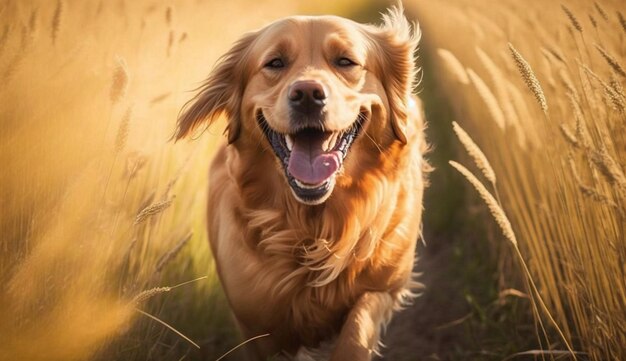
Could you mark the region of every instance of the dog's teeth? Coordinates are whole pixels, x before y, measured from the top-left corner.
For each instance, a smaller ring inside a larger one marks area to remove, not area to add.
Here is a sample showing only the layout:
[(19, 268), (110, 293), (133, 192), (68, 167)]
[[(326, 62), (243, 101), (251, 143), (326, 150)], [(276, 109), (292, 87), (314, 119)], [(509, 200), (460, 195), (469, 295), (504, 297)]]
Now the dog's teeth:
[(293, 140), (291, 136), (289, 135), (285, 135), (285, 142), (289, 151), (292, 151), (293, 147)]
[(325, 181), (322, 182), (318, 184), (313, 185), (309, 184), (305, 184), (301, 182), (296, 179), (294, 179), (294, 180), (296, 184), (299, 187), (303, 189), (314, 189), (319, 187), (323, 185)]
[(295, 183), (301, 188), (306, 189), (312, 189), (316, 187), (315, 185), (308, 185), (301, 182), (296, 179), (294, 179)]
[(335, 147), (337, 138), (337, 133), (333, 133), (329, 138), (329, 139), (324, 142), (322, 146), (324, 151), (329, 151), (333, 149)]
[(336, 145), (338, 137), (338, 133), (334, 133), (332, 137), (329, 145), (328, 150), (334, 149)]
[(330, 139), (326, 139), (322, 145), (322, 150), (324, 151), (328, 151), (329, 149)]

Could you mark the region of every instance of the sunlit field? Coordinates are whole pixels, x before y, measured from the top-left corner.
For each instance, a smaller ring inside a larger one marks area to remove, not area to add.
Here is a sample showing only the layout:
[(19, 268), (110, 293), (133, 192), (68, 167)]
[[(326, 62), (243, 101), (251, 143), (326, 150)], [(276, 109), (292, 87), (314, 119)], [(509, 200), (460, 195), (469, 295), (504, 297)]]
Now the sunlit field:
[[(208, 166), (216, 148), (223, 142), (224, 121), (189, 141), (171, 142), (178, 113), (218, 59), (240, 35), (286, 15), (330, 13), (374, 23), (387, 1), (332, 1), (313, 3), (289, 1), (151, 1), (5, 0), (0, 5), (0, 282), (0, 360), (216, 360), (243, 341), (234, 326), (213, 265), (205, 229)], [(469, 242), (453, 252), (473, 255), (472, 262), (492, 264), (496, 274), (479, 274), (497, 293), (481, 295), (499, 305), (516, 301), (515, 311), (528, 317), (502, 317), (511, 310), (497, 305), (500, 317), (518, 320), (520, 339), (508, 338), (493, 344), (476, 338), (492, 339), (490, 313), (479, 312), (468, 295), (453, 301), (471, 309), (468, 317), (414, 331), (426, 336), (438, 329), (480, 322), (483, 332), (473, 338), (460, 332), (427, 350), (404, 333), (402, 360), (533, 359), (626, 360), (626, 73), (626, 3), (618, 0), (582, 1), (405, 0), (408, 16), (419, 20), (424, 35), (418, 58), (426, 79), (416, 89), (425, 103), (435, 171), (425, 213), (451, 201), (463, 188), (464, 208), (455, 209), (455, 218), (426, 216), (425, 231), (434, 246), (451, 247), (446, 239), (473, 233), (485, 248), (484, 253), (469, 249), (477, 243)], [(419, 312), (402, 315), (403, 330), (416, 326)], [(428, 313), (447, 313), (433, 302), (423, 307)], [(477, 282), (466, 278), (447, 279), (443, 283)], [(240, 349), (223, 359), (239, 360)], [(424, 294), (442, 292), (431, 285)]]
[(471, 172), (458, 163), (450, 163), (475, 187), (504, 234), (491, 240), (500, 250), (500, 274), (521, 279), (522, 297), (529, 297), (540, 348), (546, 357), (566, 356), (595, 360), (622, 360), (626, 358), (626, 239), (626, 197), (626, 97), (624, 92), (626, 40), (625, 2), (615, 1), (521, 2), (511, 1), (447, 1), (415, 3), (423, 26), (429, 30), (429, 55), (434, 59), (439, 86), (454, 109), (454, 130), (462, 147), (457, 157)]

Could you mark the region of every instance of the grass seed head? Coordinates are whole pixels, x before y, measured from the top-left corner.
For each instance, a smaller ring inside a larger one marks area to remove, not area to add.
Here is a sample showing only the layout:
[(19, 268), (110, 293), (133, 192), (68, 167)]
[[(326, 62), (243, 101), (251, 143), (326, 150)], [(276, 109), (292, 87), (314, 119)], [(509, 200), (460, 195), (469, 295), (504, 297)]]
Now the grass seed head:
[(186, 236), (181, 239), (170, 251), (161, 257), (157, 263), (156, 269), (156, 273), (160, 273), (165, 267), (168, 264), (175, 258), (182, 249), (189, 241), (192, 238), (193, 234), (191, 231)]
[(535, 97), (541, 108), (543, 112), (547, 114), (548, 108), (547, 102), (542, 88), (531, 67), (521, 55), (513, 46), (510, 42), (508, 45), (514, 60), (517, 65), (521, 75), (523, 79)]
[(38, 11), (37, 9), (33, 9), (30, 16), (29, 20), (29, 24), (28, 26), (31, 34), (35, 33), (37, 31), (38, 23)]
[(139, 304), (159, 294), (171, 291), (171, 287), (156, 287), (151, 289), (142, 291), (138, 294), (132, 299), (132, 303), (137, 304)]
[(444, 63), (449, 73), (455, 76), (456, 80), (463, 84), (469, 85), (470, 81), (464, 67), (460, 62), (454, 55), (453, 53), (445, 49), (437, 48), (437, 53)]
[(118, 152), (122, 151), (126, 144), (128, 138), (130, 121), (132, 113), (132, 107), (129, 106), (124, 114), (119, 126), (115, 142), (115, 151)]
[(626, 93), (625, 95), (624, 90), (619, 80), (615, 74), (613, 73), (609, 82), (610, 87), (620, 96), (623, 98), (626, 98)]
[(496, 182), (496, 177), (495, 173), (488, 160), (482, 151), (478, 146), (465, 131), (457, 122), (453, 122), (453, 129), (457, 136), (459, 140), (465, 148), (474, 161), (477, 166), (488, 180), (493, 184), (497, 183)]
[(500, 129), (504, 129), (506, 124), (504, 114), (499, 104), (497, 99), (491, 90), (478, 74), (476, 74), (472, 69), (467, 69), (467, 73), (472, 82), (475, 86), (478, 94), (484, 102), (491, 116)]
[(124, 97), (127, 91), (129, 81), (129, 77), (126, 62), (123, 58), (117, 56), (115, 67), (113, 72), (111, 89), (110, 90), (110, 99), (113, 104), (117, 103), (120, 99)]
[(63, 2), (61, 0), (57, 0), (57, 4), (53, 15), (51, 27), (51, 35), (53, 43), (53, 44), (56, 42), (61, 25), (62, 21), (64, 6)]
[(171, 6), (168, 6), (166, 9), (165, 16), (166, 24), (169, 26), (171, 26), (172, 22), (172, 18), (173, 10)]
[(171, 199), (169, 200), (161, 201), (150, 205), (141, 210), (137, 215), (134, 224), (138, 225), (144, 222), (150, 218), (154, 216), (159, 214), (165, 210), (171, 205), (173, 200)]
[(609, 183), (615, 186), (620, 193), (626, 195), (626, 177), (620, 165), (610, 155), (605, 147), (601, 147), (599, 151), (593, 151), (591, 158), (597, 168), (605, 177)]
[(615, 72), (621, 76), (625, 78), (626, 78), (626, 73), (624, 70), (615, 58), (611, 56), (608, 52), (599, 45), (598, 44), (594, 44), (595, 48), (599, 51), (602, 56)]
[(576, 137), (572, 132), (567, 126), (566, 124), (560, 124), (560, 126), (559, 127), (566, 141), (576, 148), (580, 148), (580, 145)]
[(571, 11), (565, 5), (561, 4), (561, 7), (564, 12), (569, 19), (571, 23), (571, 24), (577, 31), (582, 33), (583, 30), (580, 24), (577, 19)]
[(601, 84), (607, 96), (613, 105), (615, 109), (622, 112), (626, 111), (626, 98), (617, 91), (611, 86), (603, 80), (594, 72), (586, 65), (582, 65), (583, 70), (599, 83)]
[(608, 16), (607, 14), (601, 6), (596, 2), (594, 2), (594, 7), (595, 7), (597, 11), (600, 15), (605, 21), (608, 21)]
[(462, 174), (474, 187), (487, 205), (492, 215), (501, 229), (505, 237), (516, 247), (518, 243), (510, 222), (505, 213), (496, 200), (480, 181), (468, 170), (460, 164), (454, 161), (449, 161), (449, 164)]
[(621, 12), (617, 11), (617, 13), (618, 19), (623, 30), (626, 34), (626, 19), (624, 16)]

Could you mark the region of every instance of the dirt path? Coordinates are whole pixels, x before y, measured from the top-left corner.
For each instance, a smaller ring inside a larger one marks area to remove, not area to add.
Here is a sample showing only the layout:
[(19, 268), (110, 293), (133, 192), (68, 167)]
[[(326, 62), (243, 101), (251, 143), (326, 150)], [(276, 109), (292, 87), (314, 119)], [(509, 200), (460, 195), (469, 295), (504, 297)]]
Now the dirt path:
[(421, 256), (419, 265), (417, 269), (424, 273), (421, 279), (425, 286), (422, 295), (414, 300), (413, 305), (397, 314), (389, 326), (384, 339), (385, 347), (382, 360), (445, 360), (444, 355), (452, 351), (447, 348), (457, 340), (465, 337), (463, 321), (470, 311), (462, 295), (462, 288), (456, 280), (450, 278), (448, 270), (448, 263), (451, 258), (450, 245), (442, 244), (438, 247), (430, 247), (421, 249)]
[(455, 152), (450, 123), (453, 118), (444, 98), (437, 94), (436, 83), (429, 72), (430, 68), (427, 54), (422, 53), (420, 57), (425, 74), (420, 89), (420, 96), (425, 104), (426, 117), (429, 122), (428, 134), (429, 140), (434, 146), (434, 151), (427, 157), (436, 170), (430, 175), (431, 185), (426, 191), (424, 220), (425, 242), (418, 245), (418, 262), (415, 269), (420, 274), (419, 281), (425, 285), (420, 297), (416, 298), (411, 306), (397, 314), (389, 326), (384, 339), (385, 347), (382, 360), (447, 360), (454, 356), (455, 348), (461, 348), (469, 336), (465, 321), (472, 317), (471, 309), (466, 299), (468, 274), (463, 276), (463, 264), (466, 260), (468, 243), (463, 242), (465, 227), (459, 214), (464, 208), (463, 186), (449, 169), (447, 161), (454, 158)]

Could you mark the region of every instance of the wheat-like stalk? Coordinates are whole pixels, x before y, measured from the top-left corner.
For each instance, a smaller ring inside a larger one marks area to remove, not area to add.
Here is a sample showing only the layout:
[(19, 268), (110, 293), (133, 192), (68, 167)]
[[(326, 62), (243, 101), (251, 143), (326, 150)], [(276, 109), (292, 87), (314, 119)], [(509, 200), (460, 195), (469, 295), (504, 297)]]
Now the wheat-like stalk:
[(476, 47), (475, 49), (480, 60), (483, 66), (489, 75), (494, 86), (496, 95), (504, 117), (504, 120), (511, 124), (517, 125), (519, 122), (511, 97), (507, 89), (505, 79), (502, 72), (488, 54), (483, 51), (480, 47)]
[(496, 182), (496, 177), (495, 173), (488, 160), (482, 151), (472, 139), (468, 134), (457, 122), (453, 121), (453, 129), (461, 143), (472, 158), (477, 166), (488, 180), (493, 184), (497, 183)]
[(30, 16), (29, 21), (29, 27), (28, 25), (31, 34), (33, 34), (37, 31), (38, 23), (38, 11), (37, 9), (33, 9)]
[(171, 92), (166, 92), (154, 97), (150, 100), (150, 104), (153, 105), (161, 102), (168, 98), (171, 94)]
[(161, 257), (157, 263), (156, 269), (156, 273), (160, 273), (163, 269), (171, 260), (175, 258), (182, 249), (189, 241), (192, 238), (193, 234), (191, 231), (186, 236), (181, 239), (170, 251)]
[(449, 164), (462, 174), (474, 187), (487, 205), (492, 215), (500, 227), (505, 237), (516, 246), (518, 243), (509, 220), (504, 212), (496, 200), (480, 181), (468, 170), (460, 164), (454, 161), (449, 161)]
[(484, 82), (473, 70), (468, 68), (467, 73), (472, 82), (475, 86), (477, 90), (479, 95), (484, 102), (492, 118), (496, 123), (500, 129), (505, 129), (505, 118), (503, 113), (496, 98), (488, 86)]
[(535, 97), (544, 113), (547, 114), (548, 108), (547, 102), (543, 91), (541, 86), (532, 69), (528, 63), (514, 47), (510, 42), (508, 45), (514, 60), (521, 74), (523, 79)]
[(4, 47), (7, 42), (10, 30), (8, 23), (7, 25), (5, 25), (1, 36), (0, 37), (0, 50), (3, 50)]
[(593, 16), (594, 15), (589, 14), (588, 16), (591, 23), (594, 28), (597, 28), (597, 22)]
[(208, 276), (203, 276), (187, 281), (183, 282), (173, 286), (156, 287), (151, 289), (147, 290), (141, 292), (132, 299), (132, 303), (138, 304), (156, 295), (173, 290), (178, 288), (198, 281), (203, 280), (208, 278)]
[(57, 0), (57, 4), (53, 15), (51, 27), (51, 35), (53, 43), (54, 44), (55, 43), (59, 33), (62, 20), (62, 17), (64, 6), (63, 2), (61, 0)]
[(148, 206), (140, 211), (137, 215), (134, 224), (136, 225), (140, 224), (144, 222), (148, 219), (162, 212), (166, 209), (171, 205), (173, 200), (171, 199), (169, 200), (161, 201)]
[(621, 12), (617, 11), (617, 15), (622, 28), (625, 33), (626, 33), (626, 19)]
[(582, 65), (583, 69), (592, 77), (602, 85), (609, 98), (613, 104), (616, 109), (623, 112), (626, 111), (626, 99), (616, 91), (608, 84), (604, 81), (594, 72), (585, 65)]
[(120, 152), (125, 146), (127, 142), (129, 131), (129, 125), (132, 113), (132, 107), (129, 106), (124, 114), (120, 123), (116, 137), (115, 144), (115, 151)]
[(559, 49), (555, 47), (548, 47), (547, 50), (556, 58), (562, 63), (565, 64), (565, 57)]
[(21, 27), (20, 38), (20, 51), (25, 52), (29, 45), (30, 45), (32, 38), (27, 25), (23, 24)]
[(560, 124), (560, 128), (561, 132), (566, 140), (573, 146), (577, 148), (581, 146), (576, 138), (576, 137), (572, 132), (567, 126), (566, 124)]
[(602, 194), (597, 190), (591, 187), (584, 184), (578, 172), (574, 162), (574, 159), (570, 156), (568, 160), (575, 181), (578, 188), (584, 196), (598, 202), (607, 204), (613, 207), (617, 205), (613, 202), (606, 196)]
[(548, 49), (549, 48), (541, 47), (540, 50), (546, 59), (547, 58), (550, 62), (550, 63), (554, 65), (559, 67), (565, 64), (563, 60), (553, 52)]
[(115, 104), (123, 97), (124, 97), (127, 91), (129, 81), (129, 77), (126, 63), (124, 59), (120, 57), (116, 57), (116, 64), (113, 72), (111, 89), (110, 90), (110, 96), (111, 102)]
[(175, 38), (175, 34), (173, 30), (170, 30), (168, 38), (167, 50), (166, 53), (167, 57), (170, 57), (171, 53), (171, 50), (174, 43)]
[(608, 21), (608, 16), (607, 14), (601, 6), (596, 2), (594, 2), (594, 5), (597, 11), (600, 15), (605, 21)]
[(624, 70), (615, 58), (611, 56), (608, 52), (599, 45), (598, 44), (594, 44), (594, 45), (598, 51), (599, 51), (602, 56), (615, 72), (625, 78), (626, 78), (626, 73)]
[(560, 69), (558, 73), (560, 79), (563, 84), (567, 89), (569, 94), (571, 94), (574, 98), (575, 99), (579, 99), (579, 97), (578, 92), (573, 82), (570, 77), (568, 72), (564, 69)]
[(620, 165), (611, 157), (606, 148), (602, 147), (599, 151), (593, 151), (591, 158), (593, 162), (600, 171), (610, 183), (617, 187), (617, 188), (622, 194), (626, 194), (626, 177), (623, 172)]
[(621, 112), (625, 112), (626, 110), (626, 101), (623, 96), (613, 90), (613, 88), (609, 87), (605, 87), (605, 93), (613, 105), (613, 108)]
[(23, 48), (22, 51), (15, 54), (8, 63), (3, 72), (2, 77), (3, 81), (7, 82), (7, 81), (11, 79), (13, 75), (17, 72), (17, 70), (21, 65), (24, 59), (24, 55), (25, 53)]
[(146, 300), (155, 296), (155, 295), (171, 291), (172, 287), (156, 287), (151, 289), (142, 291), (133, 298), (132, 303), (138, 304)]
[(165, 16), (166, 24), (169, 26), (171, 26), (172, 22), (172, 18), (173, 10), (171, 6), (166, 7)]
[(456, 80), (463, 84), (469, 84), (470, 82), (464, 67), (460, 62), (454, 55), (453, 53), (445, 49), (437, 48), (437, 53), (442, 60), (446, 67), (448, 71), (456, 77)]
[(612, 73), (611, 78), (609, 82), (609, 84), (614, 91), (620, 96), (623, 98), (626, 98), (626, 95), (622, 86), (619, 80), (615, 75), (616, 74)]
[(579, 189), (584, 196), (593, 199), (593, 200), (598, 202), (610, 204), (614, 204), (608, 198), (608, 197), (600, 193), (596, 190), (591, 187), (585, 185), (581, 183), (578, 184)]
[(587, 149), (591, 146), (591, 139), (588, 131), (586, 125), (580, 106), (575, 98), (574, 94), (568, 91), (566, 95), (567, 96), (573, 111), (576, 124), (576, 134), (574, 138), (579, 140), (582, 142), (582, 146)]
[(144, 167), (147, 162), (147, 157), (140, 154), (136, 153), (129, 156), (126, 160), (126, 168), (125, 173), (129, 180), (134, 178), (139, 171)]
[(583, 30), (580, 24), (577, 19), (571, 11), (565, 5), (561, 4), (561, 7), (565, 14), (566, 14), (570, 21), (572, 26), (578, 31), (582, 33)]
[(577, 170), (577, 168), (575, 164), (573, 156), (571, 154), (567, 157), (569, 165), (575, 180), (579, 183), (581, 182), (581, 178)]

